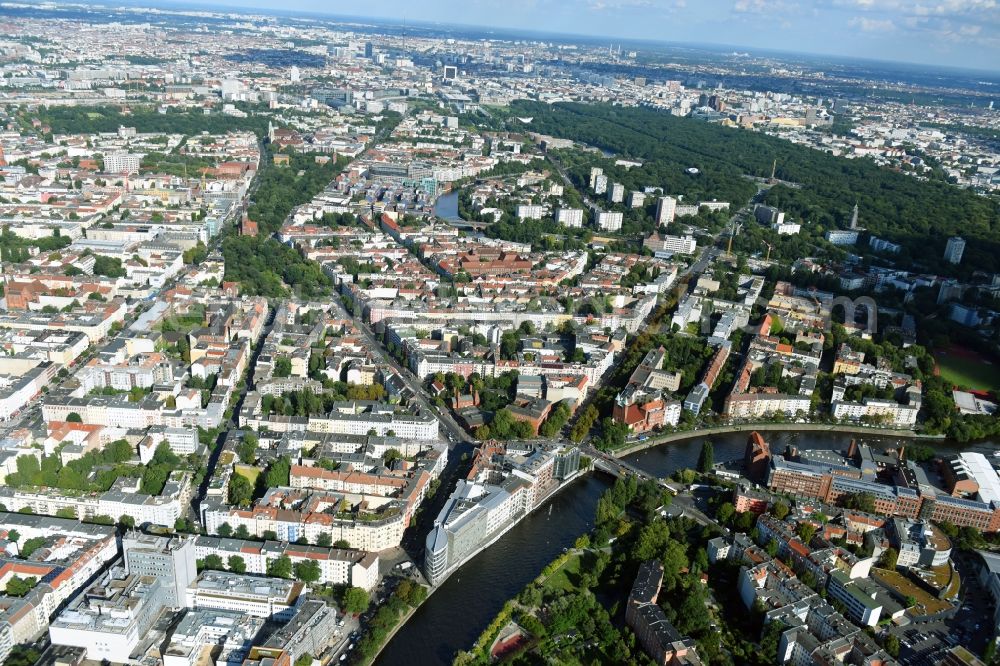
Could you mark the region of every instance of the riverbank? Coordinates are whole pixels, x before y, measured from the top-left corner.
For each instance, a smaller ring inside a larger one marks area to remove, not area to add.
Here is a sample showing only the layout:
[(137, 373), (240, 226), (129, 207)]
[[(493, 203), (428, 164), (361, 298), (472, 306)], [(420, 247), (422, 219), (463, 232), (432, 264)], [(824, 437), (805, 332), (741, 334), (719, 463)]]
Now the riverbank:
[(433, 587), (428, 589), (427, 597), (417, 607), (410, 607), (407, 613), (403, 616), (386, 636), (378, 650), (369, 658), (359, 663), (359, 666), (370, 666), (375, 663), (379, 656), (397, 633), (404, 627), (406, 623), (423, 604), (426, 603), (435, 590)]
[(519, 524), (522, 520), (543, 507), (559, 494), (563, 490), (592, 470), (589, 469), (578, 469), (576, 473), (562, 481), (557, 487), (552, 490), (534, 507), (506, 526), (480, 545), (449, 570), (441, 580), (431, 586), (431, 589), (436, 589), (445, 583), (451, 575), (460, 570), (464, 565), (494, 544), (508, 532)]
[(442, 583), (385, 647), (375, 662), (379, 666), (391, 666), (402, 662), (412, 666), (436, 666), (452, 662), (457, 652), (468, 649), (507, 601), (533, 580), (544, 567), (573, 543), (579, 535), (591, 529), (597, 501), (609, 484), (605, 477), (579, 473), (572, 482), (561, 485), (558, 492), (553, 491), (539, 508), (526, 515), (491, 546), (485, 548)]
[(724, 434), (759, 431), (790, 431), (823, 432), (838, 434), (852, 434), (876, 437), (892, 437), (919, 440), (943, 441), (946, 436), (921, 434), (911, 430), (866, 427), (862, 426), (837, 424), (761, 423), (739, 424), (672, 433), (649, 438), (645, 440), (629, 444), (609, 452), (616, 457), (623, 457), (665, 444)]
[(476, 557), (480, 555), (492, 546), (514, 528), (523, 520), (545, 506), (565, 489), (589, 473), (591, 469), (582, 469), (561, 483), (540, 501), (538, 505), (505, 527), (479, 546), (458, 564), (451, 568), (441, 580), (435, 584), (427, 586), (427, 594), (420, 605), (411, 608), (399, 621), (387, 635), (378, 650), (371, 658), (359, 663), (365, 666), (369, 666), (374, 663), (389, 644), (394, 636), (402, 629), (419, 608), (425, 604), (427, 600), (447, 582), (449, 578)]

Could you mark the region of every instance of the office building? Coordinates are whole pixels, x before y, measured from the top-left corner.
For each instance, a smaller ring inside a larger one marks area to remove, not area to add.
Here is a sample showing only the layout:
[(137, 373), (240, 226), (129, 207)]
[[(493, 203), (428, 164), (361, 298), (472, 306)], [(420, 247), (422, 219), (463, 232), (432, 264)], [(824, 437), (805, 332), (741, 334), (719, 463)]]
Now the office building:
[(264, 650), (281, 650), (288, 658), (288, 663), (293, 664), (304, 654), (319, 655), (335, 640), (337, 623), (337, 611), (322, 601), (310, 599), (302, 603), (290, 620), (271, 635), (262, 646)]
[(98, 662), (105, 661), (119, 663), (127, 661), (156, 621), (165, 607), (165, 593), (158, 578), (151, 576), (127, 575), (122, 568), (118, 567), (106, 573), (75, 598), (50, 624), (49, 635), (52, 644), (85, 648), (88, 659)]
[(857, 623), (863, 626), (873, 627), (877, 626), (884, 605), (879, 601), (869, 585), (865, 585), (866, 581), (858, 579), (851, 579), (847, 573), (837, 569), (830, 573), (827, 589), (830, 597), (843, 603), (847, 610), (847, 616)]
[(280, 578), (255, 576), (221, 571), (205, 571), (186, 588), (185, 606), (194, 609), (211, 609), (229, 611), (257, 617), (289, 620), (303, 597), (304, 583)]
[(237, 666), (242, 664), (255, 640), (265, 625), (265, 619), (240, 613), (215, 610), (188, 610), (174, 629), (163, 655), (163, 666), (195, 666), (201, 662), (201, 658), (206, 647), (213, 648), (213, 662), (218, 666)]
[(160, 580), (165, 605), (176, 608), (184, 606), (188, 586), (197, 576), (195, 541), (193, 537), (151, 535), (133, 531), (122, 537), (122, 548), (126, 573), (133, 575), (154, 577)]

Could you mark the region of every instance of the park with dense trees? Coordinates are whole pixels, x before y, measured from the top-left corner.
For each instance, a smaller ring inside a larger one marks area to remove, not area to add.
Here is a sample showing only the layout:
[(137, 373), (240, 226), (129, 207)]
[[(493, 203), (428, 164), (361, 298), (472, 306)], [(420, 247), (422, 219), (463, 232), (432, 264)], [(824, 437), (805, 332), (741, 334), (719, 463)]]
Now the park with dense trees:
[[(709, 565), (705, 542), (717, 533), (717, 528), (704, 527), (686, 518), (663, 518), (658, 511), (672, 500), (656, 482), (640, 482), (634, 477), (619, 480), (598, 499), (594, 531), (577, 539), (575, 546), (547, 566), (515, 599), (507, 603), (470, 651), (460, 653), (454, 663), (466, 666), (489, 663), (489, 647), (506, 623), (513, 619), (529, 634), (526, 642), (505, 658), (505, 663), (650, 663), (633, 633), (624, 626), (624, 611), (628, 593), (642, 561), (657, 560), (665, 569), (659, 597), (666, 617), (681, 634), (695, 639), (703, 662), (717, 664), (774, 664), (779, 633), (763, 631), (763, 613), (744, 611), (735, 592), (731, 568)], [(706, 609), (710, 588), (717, 599), (732, 601), (712, 613)], [(702, 581), (702, 574), (708, 574), (708, 589)]]
[[(515, 117), (531, 117), (530, 130), (574, 140), (643, 162), (643, 166), (630, 170), (630, 176), (691, 201), (718, 199), (742, 205), (755, 193), (757, 185), (748, 177), (767, 178), (776, 162), (776, 177), (801, 187), (775, 186), (766, 194), (766, 201), (811, 226), (816, 237), (826, 230), (848, 227), (854, 203), (859, 205), (861, 227), (900, 245), (917, 266), (943, 274), (971, 275), (974, 270), (995, 271), (995, 258), (1000, 252), (1000, 211), (996, 200), (934, 180), (924, 181), (880, 167), (868, 159), (846, 159), (761, 133), (673, 116), (653, 109), (570, 103), (548, 104), (519, 100), (510, 106), (508, 124), (519, 124)], [(943, 250), (948, 236), (961, 235), (968, 241), (963, 262), (958, 267), (943, 261)], [(688, 174), (687, 168), (698, 168), (698, 174)]]

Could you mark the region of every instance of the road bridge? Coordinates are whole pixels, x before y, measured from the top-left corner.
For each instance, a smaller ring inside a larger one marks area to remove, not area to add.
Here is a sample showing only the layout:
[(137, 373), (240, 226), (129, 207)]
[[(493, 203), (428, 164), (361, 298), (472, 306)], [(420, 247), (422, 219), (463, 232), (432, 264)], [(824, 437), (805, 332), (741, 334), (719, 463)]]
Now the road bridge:
[(618, 478), (626, 478), (633, 475), (642, 481), (654, 481), (675, 495), (678, 493), (678, 489), (666, 481), (632, 465), (603, 452), (592, 449), (587, 451), (587, 455), (592, 455), (594, 468)]

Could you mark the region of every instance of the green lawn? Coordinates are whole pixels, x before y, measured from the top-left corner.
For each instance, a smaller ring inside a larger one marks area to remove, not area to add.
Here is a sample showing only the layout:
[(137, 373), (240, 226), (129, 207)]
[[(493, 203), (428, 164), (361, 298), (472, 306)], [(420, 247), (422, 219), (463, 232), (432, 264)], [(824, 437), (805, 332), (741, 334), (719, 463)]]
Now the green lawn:
[(261, 471), (259, 468), (241, 464), (236, 466), (235, 471), (238, 474), (245, 477), (252, 485), (256, 484), (257, 477), (260, 475)]
[(978, 359), (952, 353), (940, 353), (935, 355), (941, 377), (947, 381), (957, 386), (969, 388), (976, 390), (1000, 391), (1000, 367), (990, 363), (984, 359)]
[[(553, 590), (560, 589), (567, 592), (573, 592), (578, 588), (580, 568), (581, 570), (581, 555), (578, 554), (569, 558), (566, 563), (545, 581), (544, 586)], [(593, 553), (586, 551), (582, 556), (585, 557), (594, 557)]]

